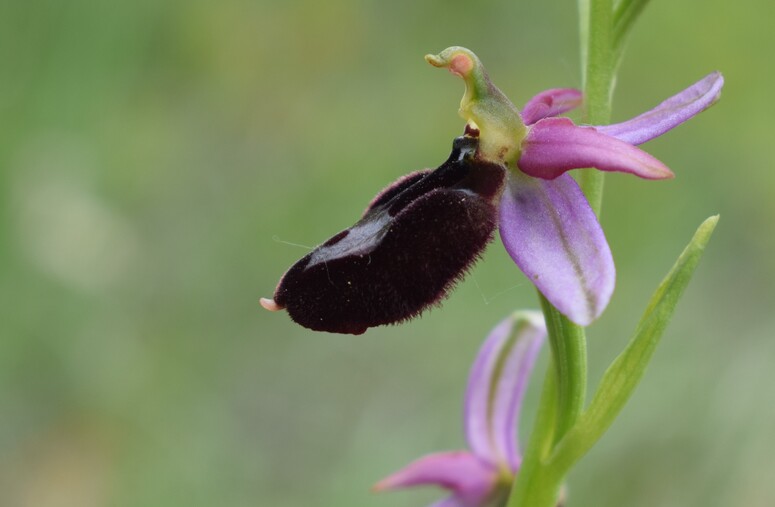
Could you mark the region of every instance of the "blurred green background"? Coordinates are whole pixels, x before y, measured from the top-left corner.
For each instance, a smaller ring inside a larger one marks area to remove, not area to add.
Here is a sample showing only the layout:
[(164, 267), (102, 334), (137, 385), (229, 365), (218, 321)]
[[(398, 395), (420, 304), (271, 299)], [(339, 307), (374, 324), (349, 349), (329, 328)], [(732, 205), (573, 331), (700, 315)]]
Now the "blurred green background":
[[(499, 86), (519, 105), (545, 87), (580, 86), (574, 1), (397, 1), (85, 1), (7, 0), (0, 10), (0, 506), (421, 506), (441, 496), (433, 489), (373, 496), (369, 485), (423, 453), (463, 447), (460, 413), (468, 368), (486, 331), (513, 308), (536, 307), (534, 292), (497, 242), (444, 306), (407, 325), (376, 329), (360, 337), (314, 334), (258, 307), (259, 296), (270, 296), (281, 273), (311, 246), (352, 223), (376, 191), (400, 175), (442, 162), (463, 125), (456, 112), (463, 84), (424, 62), (422, 56), (456, 43), (476, 50)], [(620, 275), (613, 303), (589, 332), (591, 385), (626, 342), (651, 292), (704, 217), (721, 212), (718, 230), (644, 381), (617, 423), (569, 477), (570, 505), (604, 507), (771, 506), (775, 497), (775, 296), (775, 194), (771, 89), (775, 73), (770, 0), (653, 1), (634, 31), (613, 102), (615, 121), (637, 114), (717, 68), (728, 81), (720, 104), (646, 148), (676, 171), (676, 180), (654, 183), (619, 175), (607, 177), (603, 220)], [(536, 381), (527, 401), (521, 433), (527, 434), (536, 402)]]

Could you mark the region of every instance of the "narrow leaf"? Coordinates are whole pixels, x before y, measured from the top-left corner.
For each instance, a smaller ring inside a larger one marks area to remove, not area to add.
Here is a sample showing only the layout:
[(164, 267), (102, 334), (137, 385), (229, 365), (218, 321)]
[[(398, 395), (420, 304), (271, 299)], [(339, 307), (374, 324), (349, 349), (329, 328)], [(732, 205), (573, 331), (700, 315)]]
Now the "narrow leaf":
[(688, 284), (718, 221), (718, 214), (705, 220), (699, 227), (691, 241), (682, 253), (671, 270), (652, 296), (648, 306), (629, 344), (607, 370), (589, 407), (576, 424), (559, 443), (551, 460), (551, 466), (560, 471), (566, 471), (591, 448), (609, 427), (630, 397), (642, 377), (660, 339), (673, 314), (678, 301)]

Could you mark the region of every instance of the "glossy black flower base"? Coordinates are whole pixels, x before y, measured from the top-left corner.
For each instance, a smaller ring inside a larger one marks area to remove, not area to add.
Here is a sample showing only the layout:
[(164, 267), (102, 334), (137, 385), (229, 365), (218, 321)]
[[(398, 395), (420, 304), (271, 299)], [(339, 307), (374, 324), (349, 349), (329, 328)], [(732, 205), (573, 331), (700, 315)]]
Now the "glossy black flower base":
[(296, 323), (313, 330), (360, 335), (370, 327), (403, 321), (414, 317), (430, 306), (439, 302), (477, 259), (493, 236), (497, 223), (497, 204), (506, 176), (505, 167), (475, 159), (477, 139), (472, 137), (455, 138), (450, 158), (437, 169), (422, 171), (403, 177), (376, 196), (358, 223), (334, 236), (291, 267), (281, 279), (274, 296), (275, 309), (285, 308)]

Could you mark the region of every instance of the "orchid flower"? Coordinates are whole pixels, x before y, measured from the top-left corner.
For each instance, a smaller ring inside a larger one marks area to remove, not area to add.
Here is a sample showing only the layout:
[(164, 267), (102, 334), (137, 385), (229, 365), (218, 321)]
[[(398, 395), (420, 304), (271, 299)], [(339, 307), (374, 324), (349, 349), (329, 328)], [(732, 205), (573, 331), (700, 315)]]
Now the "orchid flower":
[(578, 325), (588, 325), (600, 315), (609, 302), (615, 283), (615, 270), (611, 252), (597, 218), (569, 170), (588, 167), (633, 174), (645, 179), (673, 178), (673, 174), (662, 162), (636, 147), (672, 129), (714, 104), (719, 99), (724, 77), (716, 71), (637, 118), (608, 126), (577, 126), (570, 119), (556, 117), (582, 104), (581, 92), (573, 89), (550, 89), (527, 102), (521, 113), (490, 80), (477, 56), (465, 48), (452, 47), (425, 59), (435, 67), (445, 67), (465, 81), (466, 89), (458, 112), (466, 121), (465, 135), (455, 140), (450, 158), (435, 170), (421, 171), (405, 176), (378, 194), (357, 224), (337, 234), (296, 263), (283, 276), (272, 299), (261, 299), (262, 306), (270, 310), (287, 309), (292, 320), (314, 330), (359, 334), (370, 327), (408, 320), (440, 301), (477, 260), (498, 227), (504, 246), (518, 267), (559, 311)]
[(418, 485), (435, 485), (451, 491), (451, 496), (435, 504), (434, 507), (478, 507), (502, 505), (521, 463), (521, 456), (517, 440), (517, 425), (522, 401), (531, 371), (546, 334), (543, 318), (538, 312), (517, 312), (496, 326), (483, 344), (471, 369), (465, 398), (464, 425), (469, 450), (434, 453), (421, 458), (376, 484), (373, 490), (380, 491), (398, 489)]

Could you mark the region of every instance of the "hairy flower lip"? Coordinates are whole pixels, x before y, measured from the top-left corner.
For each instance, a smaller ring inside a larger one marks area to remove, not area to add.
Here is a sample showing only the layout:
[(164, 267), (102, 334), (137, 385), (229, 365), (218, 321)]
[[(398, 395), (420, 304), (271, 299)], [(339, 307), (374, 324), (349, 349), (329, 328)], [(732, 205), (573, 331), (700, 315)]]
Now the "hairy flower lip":
[(497, 202), (506, 179), (506, 170), (503, 166), (479, 160), (475, 155), (479, 143), (476, 137), (462, 136), (454, 141), (451, 156), (434, 171), (423, 171), (401, 178), (376, 196), (357, 223), (326, 241), (292, 266), (281, 279), (272, 301), (261, 301), (266, 309), (285, 308), (292, 320), (313, 330), (361, 335), (370, 327), (400, 322), (414, 317), (440, 301), (478, 258), (486, 245), (494, 238), (497, 219)]

